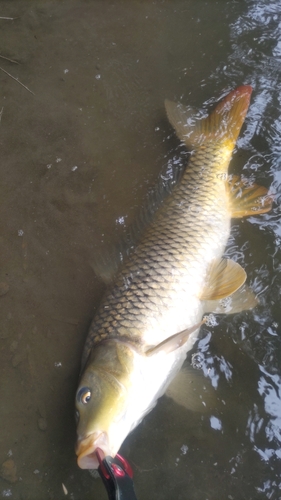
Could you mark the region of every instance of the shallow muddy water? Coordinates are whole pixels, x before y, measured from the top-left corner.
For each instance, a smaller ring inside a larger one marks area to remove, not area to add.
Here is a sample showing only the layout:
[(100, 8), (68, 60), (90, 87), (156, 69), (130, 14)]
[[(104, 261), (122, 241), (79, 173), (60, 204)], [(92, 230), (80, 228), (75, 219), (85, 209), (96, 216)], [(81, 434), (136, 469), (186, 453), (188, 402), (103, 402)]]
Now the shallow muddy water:
[(203, 328), (192, 354), (202, 373), (202, 382), (214, 395), (204, 413), (187, 411), (165, 396), (125, 442), (121, 452), (133, 466), (135, 488), (138, 499), (164, 500), (281, 499), (281, 323), (280, 300), (281, 269), (280, 256), (281, 228), (280, 220), (281, 86), (281, 3), (266, 0), (222, 1), (93, 1), (29, 2), (1, 1), (0, 67), (19, 81), (0, 70), (0, 132), (1, 154), (0, 179), (0, 465), (0, 496), (28, 500), (65, 498), (62, 482), (72, 500), (107, 499), (102, 482), (77, 467), (75, 453), (74, 399), (82, 350), (89, 325), (105, 288), (93, 271), (96, 254), (108, 255), (146, 201), (146, 195), (160, 181), (171, 177), (171, 171), (185, 167), (187, 156), (166, 119), (163, 101), (167, 98), (207, 109), (231, 88), (248, 83), (254, 88), (250, 109), (231, 164), (230, 172), (251, 178), (271, 189), (275, 196), (274, 209), (266, 215), (233, 221), (231, 237), (226, 252), (245, 268), (249, 282), (261, 301), (255, 310), (231, 316), (216, 317), (216, 326)]

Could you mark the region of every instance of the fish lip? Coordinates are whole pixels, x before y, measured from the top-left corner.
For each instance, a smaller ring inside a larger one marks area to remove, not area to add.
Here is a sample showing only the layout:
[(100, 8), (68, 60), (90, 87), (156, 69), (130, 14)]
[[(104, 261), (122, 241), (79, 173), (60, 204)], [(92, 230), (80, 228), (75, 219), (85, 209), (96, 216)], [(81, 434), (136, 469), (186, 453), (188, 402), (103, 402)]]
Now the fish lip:
[(78, 439), (76, 447), (77, 462), (78, 466), (82, 469), (97, 469), (100, 464), (96, 452), (97, 448), (105, 456), (110, 455), (110, 451), (108, 441), (108, 435), (104, 432), (96, 432), (85, 437)]

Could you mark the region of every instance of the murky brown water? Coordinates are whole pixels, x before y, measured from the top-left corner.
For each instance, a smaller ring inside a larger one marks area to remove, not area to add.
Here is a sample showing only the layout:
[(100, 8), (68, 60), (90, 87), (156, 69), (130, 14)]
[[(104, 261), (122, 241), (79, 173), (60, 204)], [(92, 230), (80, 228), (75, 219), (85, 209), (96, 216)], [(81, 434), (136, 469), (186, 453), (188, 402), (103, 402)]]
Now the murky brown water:
[(107, 499), (102, 483), (77, 467), (74, 451), (75, 433), (73, 402), (78, 376), (81, 352), (89, 324), (104, 289), (92, 270), (94, 256), (101, 251), (109, 251), (145, 202), (145, 195), (161, 176), (168, 176), (174, 163), (184, 165), (185, 155), (166, 120), (163, 103), (166, 97), (196, 106), (214, 102), (227, 90), (241, 84), (252, 84), (254, 88), (251, 108), (232, 165), (232, 172), (252, 177), (276, 192), (276, 203), (273, 211), (267, 215), (234, 223), (227, 253), (237, 259), (248, 273), (248, 280), (260, 297), (260, 304), (255, 311), (217, 319), (218, 325), (212, 329), (205, 327), (195, 348), (206, 377), (216, 389), (217, 401), (203, 414), (188, 412), (164, 397), (153, 411), (125, 442), (122, 451), (134, 467), (137, 498), (154, 500), (281, 499), (281, 439), (280, 247), (281, 235), (280, 213), (281, 61), (281, 3), (266, 0), (222, 1), (99, 1), (23, 2), (1, 1), (1, 16), (15, 19), (0, 19), (1, 39), (0, 54), (20, 64), (0, 59), (0, 66), (33, 91), (33, 95), (0, 70), (1, 151), (0, 184), (0, 294), (0, 371), (0, 464), (0, 496), (27, 500), (64, 499), (63, 482), (72, 500)]

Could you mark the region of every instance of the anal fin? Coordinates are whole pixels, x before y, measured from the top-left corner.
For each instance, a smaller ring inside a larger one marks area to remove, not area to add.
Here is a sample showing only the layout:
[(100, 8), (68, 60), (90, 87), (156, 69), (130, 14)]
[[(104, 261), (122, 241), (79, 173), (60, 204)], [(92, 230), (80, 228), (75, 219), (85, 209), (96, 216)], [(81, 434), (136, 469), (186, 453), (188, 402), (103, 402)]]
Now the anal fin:
[(257, 184), (248, 183), (237, 176), (231, 176), (226, 183), (226, 188), (228, 192), (230, 205), (231, 216), (234, 218), (240, 218), (265, 213), (271, 210), (273, 201), (272, 196), (268, 195), (268, 190), (264, 187)]
[(227, 314), (232, 314), (241, 312), (245, 310), (249, 310), (254, 308), (258, 304), (258, 300), (256, 296), (252, 290), (248, 287), (249, 286), (245, 284), (231, 295), (225, 299), (215, 300), (209, 300), (205, 302), (204, 309), (204, 313)]
[(246, 273), (240, 265), (231, 259), (220, 259), (214, 261), (210, 267), (205, 286), (200, 298), (202, 300), (219, 300), (231, 295), (243, 285), (246, 279)]

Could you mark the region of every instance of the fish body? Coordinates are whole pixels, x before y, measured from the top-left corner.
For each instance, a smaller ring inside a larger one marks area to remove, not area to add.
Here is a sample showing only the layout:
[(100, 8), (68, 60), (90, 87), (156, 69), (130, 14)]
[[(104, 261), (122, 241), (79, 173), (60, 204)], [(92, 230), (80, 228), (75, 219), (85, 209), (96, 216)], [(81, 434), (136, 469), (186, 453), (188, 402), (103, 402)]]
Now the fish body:
[[(83, 371), (76, 397), (76, 406), (78, 417), (76, 452), (78, 456), (78, 465), (82, 468), (98, 468), (95, 451), (98, 447), (107, 455), (115, 456), (124, 439), (153, 407), (180, 369), (188, 351), (192, 348), (198, 334), (200, 322), (204, 312), (217, 309), (220, 300), (237, 294), (246, 279), (246, 274), (239, 265), (231, 261), (221, 260), (229, 236), (231, 218), (239, 208), (241, 212), (238, 216), (248, 215), (247, 203), (257, 203), (256, 211), (260, 212), (269, 210), (261, 206), (266, 193), (263, 187), (249, 202), (240, 181), (228, 182), (228, 166), (234, 146), (248, 108), (252, 87), (242, 86), (229, 94), (206, 119), (195, 119), (188, 109), (170, 102), (166, 103), (167, 114), (178, 135), (192, 150), (189, 164), (180, 181), (163, 201), (130, 257), (119, 273), (114, 283), (105, 294), (92, 324), (87, 338), (82, 361)], [(233, 201), (232, 190), (237, 200)], [(253, 192), (250, 186), (248, 195)]]

